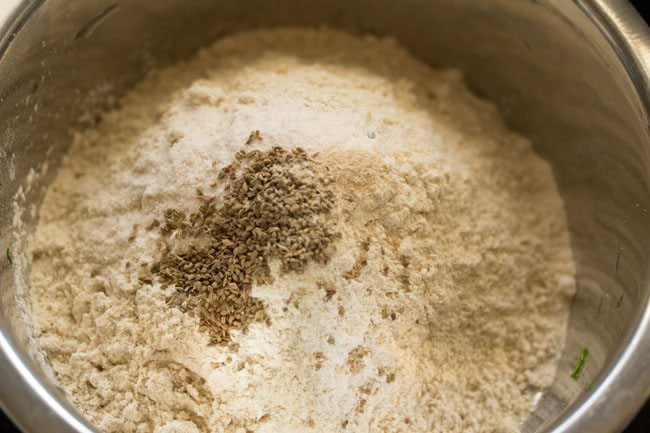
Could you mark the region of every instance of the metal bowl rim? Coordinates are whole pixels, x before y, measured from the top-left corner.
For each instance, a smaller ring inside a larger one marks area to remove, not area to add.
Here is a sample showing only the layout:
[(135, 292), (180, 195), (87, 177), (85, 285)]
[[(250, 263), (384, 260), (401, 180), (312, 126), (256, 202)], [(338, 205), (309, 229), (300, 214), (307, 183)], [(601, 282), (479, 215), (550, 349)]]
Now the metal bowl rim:
[[(641, 315), (630, 334), (622, 343), (624, 348), (606, 371), (601, 372), (602, 380), (593, 386), (588, 395), (567, 408), (566, 413), (557, 419), (548, 430), (557, 433), (576, 433), (584, 431), (601, 432), (606, 420), (614, 413), (620, 414), (615, 424), (620, 430), (631, 420), (650, 395), (650, 374), (639, 374), (650, 367), (650, 357), (643, 355), (650, 352), (650, 298), (646, 298)], [(643, 109), (643, 115), (646, 120), (650, 119), (650, 29), (628, 0), (572, 0), (597, 28), (614, 50), (625, 69)], [(89, 425), (62, 405), (49, 386), (43, 383), (28, 361), (15, 346), (13, 338), (0, 328), (0, 371), (13, 374), (9, 381), (13, 384), (33, 390), (19, 402), (15, 403), (14, 386), (0, 386), (0, 407), (15, 424), (25, 431), (35, 407), (44, 406), (50, 410), (53, 417), (73, 431), (80, 433), (96, 433)], [(46, 0), (25, 0), (20, 2), (0, 26), (0, 60), (23, 26)], [(622, 389), (622, 384), (634, 384), (632, 389)]]

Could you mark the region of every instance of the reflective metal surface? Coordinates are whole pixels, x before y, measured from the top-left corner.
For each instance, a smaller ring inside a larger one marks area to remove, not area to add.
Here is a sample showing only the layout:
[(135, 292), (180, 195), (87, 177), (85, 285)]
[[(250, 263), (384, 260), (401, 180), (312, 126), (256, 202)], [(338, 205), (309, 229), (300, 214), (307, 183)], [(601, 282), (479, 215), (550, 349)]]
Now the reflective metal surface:
[[(536, 150), (551, 161), (567, 208), (578, 275), (578, 292), (573, 306), (568, 340), (556, 380), (522, 428), (524, 432), (619, 432), (650, 393), (650, 156), (649, 95), (650, 47), (648, 28), (625, 0), (274, 0), (220, 0), (110, 1), (34, 0), (21, 3), (5, 23), (0, 23), (0, 351), (0, 404), (26, 432), (85, 432), (92, 431), (43, 372), (23, 312), (25, 295), (16, 283), (22, 278), (4, 256), (5, 248), (12, 248), (16, 262), (21, 261), (21, 241), (12, 235), (13, 198), (23, 186), (23, 221), (29, 230), (37, 218), (36, 208), (42, 197), (42, 187), (25, 188), (28, 172), (48, 161), (50, 168), (40, 185), (46, 184), (67, 146), (72, 129), (91, 126), (101, 116), (87, 115), (106, 108), (149, 69), (187, 56), (224, 33), (267, 25), (311, 25), (326, 24), (354, 31), (393, 35), (420, 57), (435, 66), (463, 68), (470, 86), (479, 94), (496, 102), (510, 125), (533, 139)], [(579, 382), (569, 378), (581, 348), (588, 347), (591, 354)]]

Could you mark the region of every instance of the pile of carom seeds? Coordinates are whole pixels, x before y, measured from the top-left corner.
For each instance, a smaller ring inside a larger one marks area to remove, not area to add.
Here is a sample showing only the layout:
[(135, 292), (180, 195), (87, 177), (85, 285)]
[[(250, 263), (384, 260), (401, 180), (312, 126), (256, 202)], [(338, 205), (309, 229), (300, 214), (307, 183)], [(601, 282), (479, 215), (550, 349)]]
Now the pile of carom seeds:
[[(185, 311), (193, 311), (199, 314), (202, 329), (208, 330), (212, 343), (223, 344), (230, 342), (230, 330), (246, 330), (250, 322), (266, 320), (264, 306), (260, 300), (251, 296), (252, 283), (266, 283), (269, 277), (269, 259), (281, 260), (283, 271), (300, 271), (310, 261), (327, 262), (329, 249), (336, 236), (326, 218), (334, 206), (334, 197), (329, 187), (333, 179), (327, 175), (327, 170), (301, 148), (291, 150), (275, 147), (268, 151), (239, 151), (235, 156), (235, 161), (220, 172), (219, 179), (225, 182), (223, 202), (219, 203), (198, 189), (199, 210), (189, 216), (177, 209), (167, 209), (160, 231), (166, 236), (167, 246), (160, 261), (153, 266), (152, 271), (164, 285), (175, 285), (176, 291), (167, 302)], [(184, 246), (178, 251), (174, 246), (175, 240), (182, 240)], [(160, 224), (154, 220), (152, 227)]]

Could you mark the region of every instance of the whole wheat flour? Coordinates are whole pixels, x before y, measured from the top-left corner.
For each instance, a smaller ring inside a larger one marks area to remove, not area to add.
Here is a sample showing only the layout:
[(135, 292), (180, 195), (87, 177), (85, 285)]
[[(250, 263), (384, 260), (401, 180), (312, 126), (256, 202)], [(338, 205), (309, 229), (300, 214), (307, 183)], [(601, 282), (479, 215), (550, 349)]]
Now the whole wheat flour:
[[(469, 93), (457, 71), (432, 71), (389, 40), (356, 37), (329, 30), (286, 29), (242, 34), (222, 39), (187, 62), (152, 73), (92, 130), (78, 134), (40, 210), (40, 222), (31, 244), (32, 266), (30, 277), (33, 306), (41, 344), (61, 384), (77, 407), (104, 432), (173, 433), (246, 432), (515, 432), (532, 408), (536, 394), (551, 383), (565, 336), (569, 301), (574, 291), (573, 268), (564, 212), (549, 166), (531, 150), (529, 142), (506, 128), (493, 106)], [(268, 151), (276, 145), (288, 150), (302, 148), (331, 175), (334, 206), (328, 218), (338, 235), (328, 262), (308, 262), (301, 272), (283, 272), (281, 260), (270, 260), (268, 281), (252, 285), (251, 294), (263, 304), (268, 320), (230, 331), (228, 345), (212, 343), (198, 316), (167, 303), (175, 288), (139, 278), (161, 258), (161, 230), (151, 230), (152, 222), (171, 208), (190, 213), (198, 211), (197, 188), (219, 201), (224, 193), (218, 174), (242, 151)]]

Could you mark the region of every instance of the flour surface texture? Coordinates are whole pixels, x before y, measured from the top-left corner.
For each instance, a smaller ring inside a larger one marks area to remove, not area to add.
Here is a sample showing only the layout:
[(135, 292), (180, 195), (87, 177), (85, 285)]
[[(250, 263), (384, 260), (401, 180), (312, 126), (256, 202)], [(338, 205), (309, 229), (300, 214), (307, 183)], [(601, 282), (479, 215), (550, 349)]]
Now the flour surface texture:
[[(224, 38), (186, 62), (150, 74), (95, 128), (78, 134), (40, 209), (40, 221), (32, 240), (31, 295), (40, 343), (69, 399), (103, 432), (171, 433), (436, 432), (516, 432), (533, 407), (535, 395), (552, 382), (565, 336), (570, 300), (574, 292), (574, 271), (563, 207), (549, 165), (533, 152), (528, 140), (508, 130), (493, 105), (469, 93), (457, 71), (433, 71), (390, 40), (352, 36), (330, 30), (283, 29), (247, 33)], [(310, 263), (301, 272), (283, 272), (280, 262), (271, 261), (269, 281), (252, 286), (252, 295), (262, 301), (269, 320), (252, 323), (246, 331), (232, 330), (228, 344), (212, 344), (197, 316), (167, 304), (175, 288), (141, 281), (141, 273), (161, 258), (161, 232), (149, 228), (168, 209), (197, 210), (197, 189), (218, 199), (224, 194), (218, 173), (234, 161), (237, 151), (266, 151), (276, 146), (289, 150), (301, 147), (328, 171), (336, 204), (329, 217), (338, 235), (328, 263)]]

